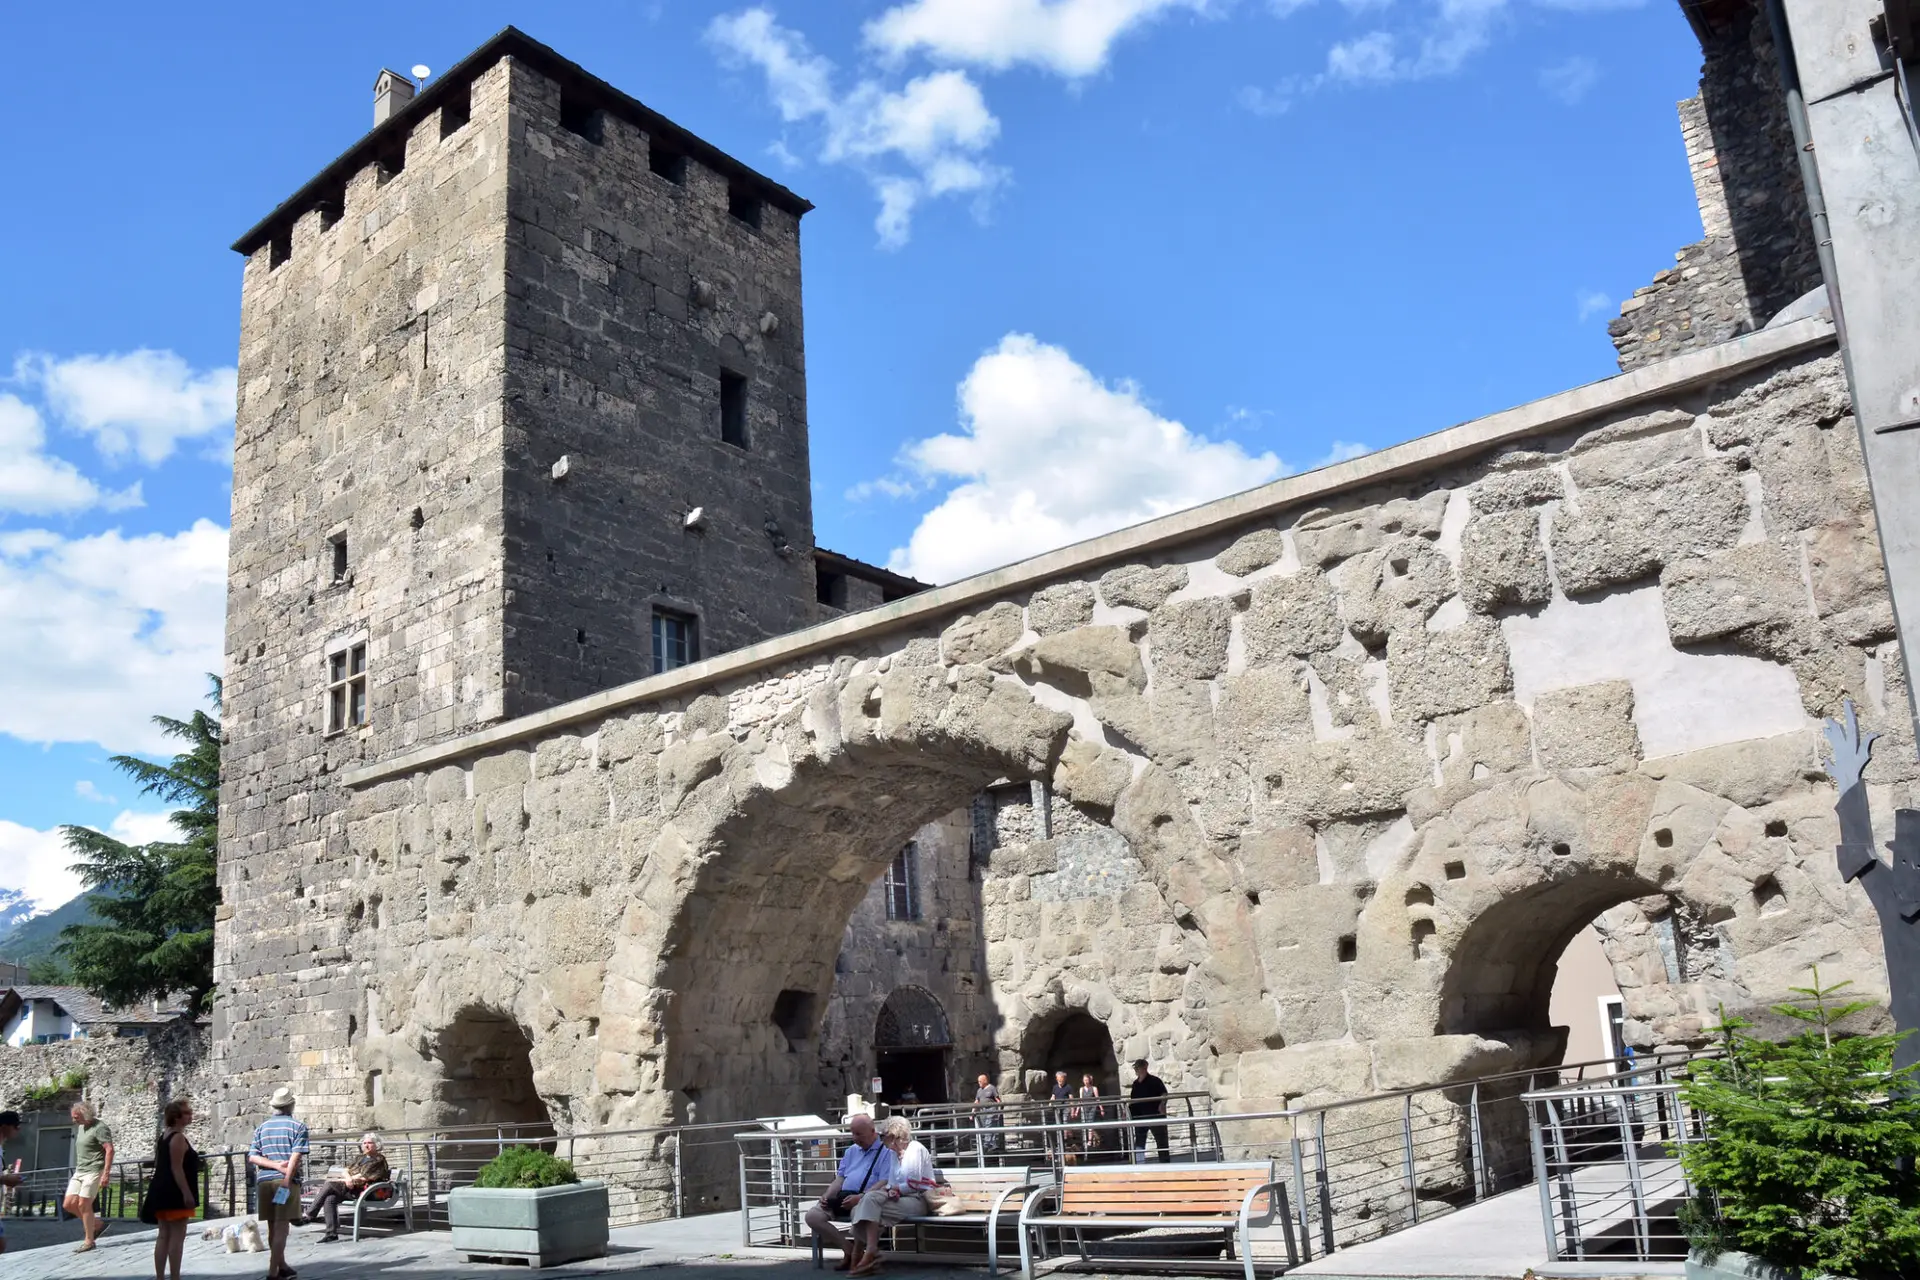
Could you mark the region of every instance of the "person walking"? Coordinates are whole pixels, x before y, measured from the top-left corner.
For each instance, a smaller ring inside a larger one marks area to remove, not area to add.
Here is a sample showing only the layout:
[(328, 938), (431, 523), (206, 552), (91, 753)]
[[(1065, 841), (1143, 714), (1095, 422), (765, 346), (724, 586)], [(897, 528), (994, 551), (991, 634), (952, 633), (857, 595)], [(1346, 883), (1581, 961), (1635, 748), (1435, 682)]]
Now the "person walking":
[(1068, 1152), (1070, 1140), (1069, 1131), (1065, 1128), (1073, 1113), (1068, 1104), (1074, 1093), (1068, 1082), (1068, 1074), (1064, 1069), (1054, 1072), (1054, 1078), (1049, 1097), (1051, 1104), (1048, 1111), (1052, 1144), (1063, 1163), (1072, 1162)]
[[(1164, 1122), (1166, 1099), (1169, 1091), (1162, 1080), (1150, 1072), (1146, 1059), (1133, 1062), (1135, 1078), (1129, 1088), (1129, 1114), (1136, 1124), (1132, 1133), (1135, 1163), (1143, 1163), (1149, 1136), (1153, 1139), (1158, 1149), (1160, 1163), (1171, 1163), (1168, 1128)], [(1147, 1125), (1137, 1124), (1142, 1119), (1160, 1119), (1162, 1123)]]
[(1102, 1109), (1095, 1104), (1101, 1093), (1091, 1073), (1083, 1073), (1081, 1085), (1076, 1094), (1080, 1104), (1077, 1110), (1077, 1117), (1085, 1126), (1081, 1132), (1083, 1149), (1090, 1153), (1099, 1150), (1103, 1143), (1103, 1136), (1098, 1125), (1103, 1118)]
[(997, 1131), (1003, 1125), (1002, 1095), (985, 1072), (977, 1076), (977, 1087), (975, 1100), (977, 1128), (990, 1132), (983, 1133), (981, 1138), (983, 1154), (999, 1152), (1003, 1135)]
[(285, 1249), (290, 1225), (301, 1212), (300, 1169), (311, 1149), (308, 1127), (291, 1115), (297, 1099), (291, 1089), (283, 1085), (274, 1092), (268, 1104), (273, 1113), (255, 1129), (247, 1160), (255, 1170), (256, 1215), (268, 1226), (269, 1248), (268, 1280), (289, 1280), (297, 1274), (285, 1261)]
[(184, 1243), (189, 1226), (199, 1207), (198, 1185), (202, 1160), (185, 1133), (194, 1118), (190, 1102), (183, 1098), (170, 1101), (163, 1111), (164, 1128), (155, 1144), (153, 1176), (140, 1211), (141, 1219), (158, 1225), (154, 1251), (155, 1280), (180, 1280)]
[(78, 1102), (70, 1110), (70, 1117), (75, 1127), (74, 1171), (65, 1189), (62, 1206), (66, 1213), (81, 1220), (83, 1228), (83, 1243), (74, 1251), (86, 1252), (94, 1249), (99, 1236), (105, 1232), (108, 1223), (95, 1213), (95, 1202), (103, 1186), (109, 1185), (114, 1159), (114, 1144), (112, 1131), (86, 1102)]
[[(0, 1112), (0, 1148), (17, 1137), (21, 1127), (21, 1118), (18, 1112), (10, 1110)], [(0, 1168), (0, 1188), (17, 1188), (23, 1181), (22, 1175), (15, 1169)], [(4, 1214), (0, 1214), (0, 1255), (6, 1252)]]

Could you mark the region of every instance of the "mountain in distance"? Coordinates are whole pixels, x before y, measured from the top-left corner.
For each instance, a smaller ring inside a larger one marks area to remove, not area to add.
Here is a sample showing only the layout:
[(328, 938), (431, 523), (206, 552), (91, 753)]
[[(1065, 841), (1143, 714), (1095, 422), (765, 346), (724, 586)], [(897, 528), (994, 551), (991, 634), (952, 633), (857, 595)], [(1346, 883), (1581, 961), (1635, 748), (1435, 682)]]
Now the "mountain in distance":
[(35, 913), (35, 905), (21, 890), (0, 887), (0, 938), (4, 938)]
[[(24, 966), (41, 959), (52, 959), (55, 946), (59, 943), (61, 930), (70, 925), (99, 922), (90, 905), (90, 893), (84, 892), (63, 905), (39, 915), (21, 913), (9, 916), (7, 899), (0, 896), (0, 958)], [(0, 895), (19, 896), (10, 890), (0, 890)]]

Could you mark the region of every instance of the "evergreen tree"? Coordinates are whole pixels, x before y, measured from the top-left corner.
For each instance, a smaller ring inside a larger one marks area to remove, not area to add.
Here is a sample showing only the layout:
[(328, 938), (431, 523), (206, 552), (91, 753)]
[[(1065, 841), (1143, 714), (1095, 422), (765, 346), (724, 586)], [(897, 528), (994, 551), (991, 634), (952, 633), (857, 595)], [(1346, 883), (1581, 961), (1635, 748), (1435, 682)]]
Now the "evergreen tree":
[(218, 904), (217, 835), (221, 735), (219, 678), (212, 676), (211, 713), (196, 710), (188, 721), (157, 715), (153, 722), (187, 747), (164, 765), (127, 755), (113, 757), (113, 764), (133, 778), (143, 792), (179, 806), (170, 816), (183, 839), (132, 846), (91, 828), (68, 825), (62, 830), (68, 848), (82, 859), (72, 867), (93, 894), (90, 905), (103, 923), (67, 926), (57, 950), (78, 984), (110, 1004), (122, 1007), (183, 992), (200, 1008), (211, 992), (214, 916)]
[(1724, 1056), (1697, 1065), (1682, 1097), (1706, 1122), (1705, 1140), (1684, 1144), (1678, 1153), (1698, 1199), (1683, 1216), (1695, 1247), (1710, 1255), (1725, 1249), (1744, 1250), (1781, 1266), (1846, 1277), (1920, 1272), (1920, 1180), (1913, 1165), (1920, 1154), (1920, 1096), (1907, 1072), (1891, 1071), (1895, 1035), (1842, 1036), (1834, 1025), (1871, 1005), (1837, 1000), (1846, 983), (1821, 988), (1816, 968), (1812, 987), (1793, 989), (1806, 1003), (1776, 1006), (1780, 1013), (1809, 1024), (1808, 1030), (1777, 1044), (1746, 1035), (1736, 1018), (1722, 1024)]

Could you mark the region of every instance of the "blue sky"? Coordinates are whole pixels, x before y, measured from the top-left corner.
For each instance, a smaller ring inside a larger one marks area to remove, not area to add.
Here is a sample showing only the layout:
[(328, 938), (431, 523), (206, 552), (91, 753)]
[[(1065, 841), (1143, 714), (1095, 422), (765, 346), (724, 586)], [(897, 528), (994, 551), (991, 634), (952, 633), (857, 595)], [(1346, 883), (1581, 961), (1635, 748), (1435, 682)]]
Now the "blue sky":
[(379, 68), (445, 67), (510, 22), (815, 201), (803, 229), (817, 538), (823, 546), (942, 580), (1339, 457), (1406, 439), (1615, 371), (1605, 321), (1700, 231), (1673, 108), (1696, 89), (1700, 54), (1673, 0), (812, 0), (774, 5), (651, 3), (153, 6), (109, 1), (81, 7), (33, 6), (9, 16), (10, 75), (0, 82), (0, 140), (10, 176), (0, 216), (0, 618), (15, 656), (0, 672), (0, 882), (55, 904), (70, 888), (52, 829), (76, 821), (150, 838), (155, 811), (106, 762), (112, 751), (159, 751), (147, 715), (187, 712), (218, 665), (239, 269), (230, 241), (366, 130)]

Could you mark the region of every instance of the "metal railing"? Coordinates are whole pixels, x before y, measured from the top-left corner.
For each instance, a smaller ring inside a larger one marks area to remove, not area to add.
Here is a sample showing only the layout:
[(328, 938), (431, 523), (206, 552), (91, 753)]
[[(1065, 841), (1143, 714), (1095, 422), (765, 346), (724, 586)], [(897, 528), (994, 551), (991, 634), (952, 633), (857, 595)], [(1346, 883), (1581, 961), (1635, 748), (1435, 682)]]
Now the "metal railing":
[[(198, 1188), (201, 1219), (234, 1216), (247, 1205), (245, 1152), (234, 1151), (202, 1153)], [(75, 1169), (70, 1165), (23, 1170), (21, 1185), (9, 1191), (0, 1205), (6, 1216), (16, 1218), (61, 1217), (65, 1189)], [(109, 1180), (100, 1187), (93, 1204), (97, 1215), (116, 1219), (137, 1217), (139, 1207), (157, 1168), (152, 1160), (115, 1160)]]
[[(1571, 1080), (1605, 1088), (1619, 1063), (1602, 1061), (1508, 1073), (1453, 1084), (1397, 1090), (1324, 1105), (1245, 1113), (1206, 1111), (1165, 1118), (1172, 1161), (1272, 1159), (1290, 1188), (1289, 1207), (1305, 1258), (1332, 1253), (1524, 1186), (1536, 1177), (1527, 1098)], [(1157, 1142), (1143, 1151), (1138, 1130), (1163, 1123), (1128, 1116), (1124, 1098), (1094, 1100), (1115, 1109), (1110, 1116), (1067, 1118), (1056, 1103), (1005, 1105), (1011, 1123), (963, 1125), (915, 1132), (941, 1164), (1020, 1166), (1056, 1173), (1071, 1164), (1161, 1159)], [(805, 1242), (804, 1212), (831, 1183), (846, 1136), (841, 1129), (737, 1133), (743, 1244), (796, 1245)], [(1665, 1081), (1688, 1054), (1642, 1058), (1633, 1078)]]
[(1687, 1255), (1688, 1242), (1676, 1215), (1691, 1193), (1677, 1150), (1703, 1137), (1700, 1120), (1686, 1104), (1676, 1071), (1658, 1067), (1634, 1071), (1617, 1082), (1532, 1091), (1525, 1094), (1534, 1172), (1551, 1260), (1679, 1260)]

